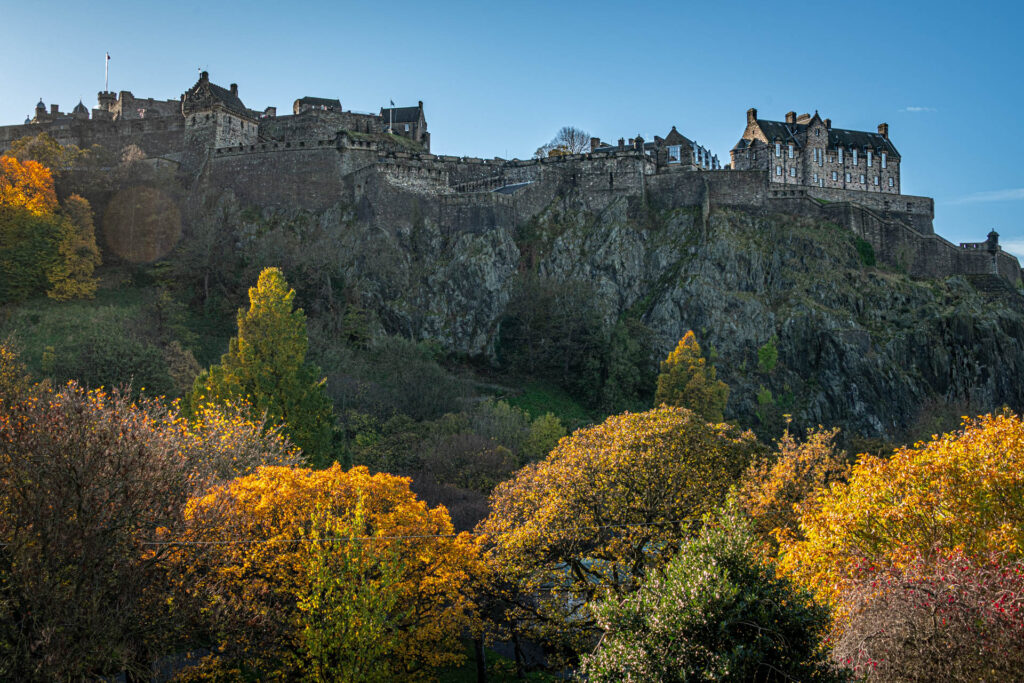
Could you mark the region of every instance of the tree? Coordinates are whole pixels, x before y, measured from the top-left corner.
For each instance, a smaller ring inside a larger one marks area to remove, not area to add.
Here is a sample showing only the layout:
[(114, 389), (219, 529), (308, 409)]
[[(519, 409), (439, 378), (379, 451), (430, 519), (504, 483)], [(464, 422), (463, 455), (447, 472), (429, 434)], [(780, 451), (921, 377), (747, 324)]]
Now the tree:
[(67, 300), (73, 298), (93, 297), (98, 283), (92, 274), (101, 261), (100, 253), (96, 243), (91, 207), (88, 201), (74, 193), (65, 200), (63, 207), (66, 220), (61, 241), (58, 247), (60, 255), (60, 266), (50, 276), (52, 286), (47, 295), (58, 300)]
[(705, 419), (715, 423), (723, 420), (723, 412), (728, 399), (729, 387), (724, 382), (717, 380), (715, 367), (708, 365), (701, 353), (701, 349), (693, 332), (689, 330), (661, 365), (661, 372), (658, 377), (654, 403), (689, 408)]
[(54, 175), (58, 175), (86, 157), (87, 153), (74, 145), (63, 146), (47, 133), (40, 133), (34, 136), (27, 136), (14, 141), (6, 154), (20, 161), (34, 160), (49, 169)]
[(865, 562), (859, 564), (852, 579), (843, 586), (843, 601), (849, 613), (837, 630), (833, 653), (835, 661), (876, 682), (944, 680), (962, 682), (1018, 680), (1024, 665), (1024, 560), (993, 556), (974, 559), (955, 551), (929, 559), (919, 555), (901, 569), (877, 567)]
[(754, 528), (762, 535), (776, 537), (783, 534), (794, 539), (799, 536), (799, 517), (796, 507), (826, 488), (833, 482), (846, 480), (849, 470), (846, 453), (835, 446), (835, 440), (839, 433), (839, 428), (827, 429), (820, 426), (815, 429), (807, 429), (805, 441), (798, 442), (787, 428), (777, 445), (776, 452), (753, 463), (741, 480), (738, 493), (740, 504), (753, 520)]
[(535, 157), (558, 156), (572, 154), (579, 154), (589, 151), (591, 139), (590, 134), (578, 128), (570, 126), (563, 126), (552, 140), (538, 149), (535, 153)]
[(501, 599), (508, 601), (511, 628), (540, 640), (570, 658), (593, 645), (595, 623), (586, 606), (609, 590), (620, 595), (633, 591), (652, 568), (662, 566), (704, 515), (720, 504), (726, 492), (760, 448), (752, 434), (727, 425), (710, 425), (685, 408), (663, 407), (643, 413), (619, 415), (561, 440), (546, 459), (521, 469), (512, 480), (499, 485), (492, 495), (490, 516), (477, 527), (490, 540), (486, 558), (502, 588), (498, 589)]
[(293, 309), (294, 290), (289, 290), (280, 269), (268, 268), (261, 272), (256, 287), (249, 289), (250, 308), (238, 312), (238, 336), (231, 339), (228, 353), (222, 356), (221, 363), (200, 374), (195, 381), (189, 403), (193, 408), (209, 403), (220, 403), (242, 399), (250, 404), (256, 418), (265, 416), (269, 423), (283, 425), (284, 432), (303, 450), (310, 462), (325, 466), (333, 457), (333, 424), (332, 407), (318, 368), (306, 361), (308, 343), (303, 309)]
[[(185, 503), (223, 476), (234, 477), (265, 463), (284, 464), (296, 461), (285, 442), (272, 432), (228, 414), (204, 413), (196, 425), (184, 422), (176, 412), (151, 399), (134, 405), (125, 394), (87, 391), (72, 383), (54, 392), (43, 386), (26, 387), (24, 381), (0, 383), (0, 680), (77, 680), (102, 678), (125, 672), (130, 676), (150, 676), (153, 659), (179, 638), (181, 625), (192, 620), (184, 603), (172, 592), (170, 582), (177, 552), (174, 542), (182, 531)], [(17, 369), (0, 374), (18, 377)], [(3, 363), (11, 366), (9, 353)]]
[(214, 652), (204, 666), (212, 672), (240, 667), (256, 678), (347, 680), (419, 680), (429, 678), (434, 668), (462, 660), (461, 634), (472, 622), (472, 599), (467, 589), (469, 576), (479, 571), (479, 553), (468, 534), (455, 535), (445, 508), (430, 509), (409, 490), (409, 480), (356, 467), (346, 473), (337, 463), (325, 470), (268, 466), (191, 501), (187, 513), (191, 533), (207, 542), (211, 552), (202, 552), (180, 578), (207, 607)]
[(38, 162), (31, 160), (20, 162), (15, 157), (0, 155), (0, 206), (16, 209), (24, 209), (34, 216), (52, 215), (59, 206), (53, 184), (53, 177), (50, 170)]
[(0, 282), (0, 301), (20, 300), (44, 291), (50, 296), (59, 300), (92, 296), (97, 285), (92, 273), (100, 258), (96, 244), (89, 202), (75, 194), (66, 200), (63, 209), (58, 205), (51, 172), (33, 160), (20, 162), (12, 157), (0, 156), (0, 264), (5, 276)]
[(824, 641), (829, 632), (830, 616), (826, 609), (812, 602), (809, 595), (786, 579), (777, 577), (747, 520), (733, 503), (720, 513), (706, 518), (697, 538), (685, 540), (664, 570), (651, 573), (638, 592), (624, 597), (612, 595), (596, 608), (598, 623), (605, 633), (596, 652), (582, 661), (586, 680), (596, 683), (627, 681), (659, 681), (666, 683), (700, 680), (777, 681), (844, 681), (849, 677), (831, 667)]
[(928, 559), (959, 548), (969, 558), (982, 558), (993, 552), (1005, 553), (1011, 560), (1024, 552), (1024, 482), (1019, 473), (1024, 470), (1024, 423), (1018, 415), (989, 415), (966, 421), (960, 431), (936, 437), (930, 442), (897, 449), (888, 459), (865, 455), (853, 466), (848, 483), (836, 483), (798, 507), (802, 536), (781, 537), (781, 567), (813, 589), (824, 600), (838, 601), (841, 585), (861, 561), (880, 567), (903, 567), (916, 555)]

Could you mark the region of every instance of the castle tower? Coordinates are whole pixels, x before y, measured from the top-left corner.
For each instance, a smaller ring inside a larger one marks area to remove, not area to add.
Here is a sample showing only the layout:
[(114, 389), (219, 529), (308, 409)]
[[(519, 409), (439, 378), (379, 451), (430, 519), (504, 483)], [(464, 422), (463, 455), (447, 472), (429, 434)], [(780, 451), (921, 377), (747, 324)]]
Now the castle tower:
[(41, 122), (47, 119), (46, 106), (41, 97), (35, 108), (35, 115), (34, 122)]

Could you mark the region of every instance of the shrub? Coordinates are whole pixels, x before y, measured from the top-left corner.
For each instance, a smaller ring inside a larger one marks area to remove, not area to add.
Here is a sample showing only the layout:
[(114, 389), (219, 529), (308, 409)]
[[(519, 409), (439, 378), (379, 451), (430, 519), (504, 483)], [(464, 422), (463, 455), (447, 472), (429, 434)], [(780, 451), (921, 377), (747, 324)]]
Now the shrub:
[(877, 682), (942, 680), (947, 681), (1018, 680), (1024, 665), (1024, 561), (995, 555), (974, 560), (957, 551), (929, 559), (919, 555), (901, 569), (876, 567), (865, 561), (859, 563), (852, 579), (843, 586), (842, 600), (848, 615), (842, 622), (834, 646), (834, 660)]

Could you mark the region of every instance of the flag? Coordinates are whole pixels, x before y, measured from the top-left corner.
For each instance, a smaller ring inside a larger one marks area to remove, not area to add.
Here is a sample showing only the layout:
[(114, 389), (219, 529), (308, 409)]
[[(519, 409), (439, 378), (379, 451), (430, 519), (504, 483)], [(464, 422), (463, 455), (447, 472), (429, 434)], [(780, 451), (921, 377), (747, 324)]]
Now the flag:
[(111, 57), (110, 56), (108, 51), (106, 54), (106, 60), (109, 61)]
[(395, 105), (395, 104), (393, 100), (390, 100), (390, 104), (393, 108)]

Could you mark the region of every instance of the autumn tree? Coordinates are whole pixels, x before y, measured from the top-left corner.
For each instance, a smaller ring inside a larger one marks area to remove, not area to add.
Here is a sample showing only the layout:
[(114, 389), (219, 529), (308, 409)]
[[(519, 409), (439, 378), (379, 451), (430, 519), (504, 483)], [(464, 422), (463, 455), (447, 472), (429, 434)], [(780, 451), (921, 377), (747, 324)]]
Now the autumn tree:
[(501, 598), (509, 603), (508, 618), (513, 631), (530, 635), (569, 657), (591, 646), (596, 627), (587, 605), (607, 591), (620, 596), (635, 590), (651, 569), (663, 565), (674, 553), (680, 541), (700, 525), (701, 516), (721, 504), (726, 492), (760, 448), (753, 435), (730, 426), (708, 424), (687, 409), (666, 406), (643, 413), (618, 415), (561, 440), (546, 459), (521, 469), (513, 479), (498, 486), (492, 495), (490, 516), (477, 527), (490, 540), (486, 558), (494, 573)]
[(717, 380), (715, 367), (707, 365), (693, 331), (688, 331), (680, 341), (677, 346), (661, 364), (661, 372), (658, 377), (654, 403), (689, 408), (708, 421), (719, 422), (723, 420), (723, 413), (728, 398), (729, 388), (724, 382)]
[[(79, 680), (103, 678), (125, 672), (130, 676), (149, 676), (153, 660), (181, 637), (180, 627), (191, 621), (170, 585), (176, 552), (172, 542), (183, 532), (185, 503), (222, 477), (235, 477), (266, 463), (283, 464), (296, 462), (286, 443), (274, 434), (230, 414), (206, 412), (193, 424), (159, 402), (148, 400), (134, 405), (125, 394), (87, 391), (72, 383), (56, 391), (6, 379), (0, 388), (0, 680)], [(0, 354), (2, 363), (11, 367), (10, 354)], [(18, 377), (17, 368), (0, 375)]]
[(445, 508), (430, 509), (410, 492), (409, 480), (356, 467), (346, 472), (336, 463), (327, 470), (268, 467), (224, 485), (191, 502), (187, 514), (192, 535), (205, 540), (211, 552), (202, 552), (181, 579), (208, 604), (209, 628), (216, 646), (202, 668), (211, 673), (239, 668), (255, 678), (373, 681), (430, 679), (434, 669), (462, 660), (460, 634), (471, 623), (473, 606), (467, 586), (470, 573), (478, 572), (479, 554), (467, 533), (455, 536)]
[(238, 311), (238, 336), (231, 339), (228, 352), (222, 358), (220, 363), (203, 372), (196, 378), (189, 402), (194, 409), (205, 404), (243, 400), (250, 405), (254, 416), (282, 426), (289, 438), (301, 448), (311, 463), (325, 465), (333, 459), (333, 424), (332, 407), (318, 368), (306, 361), (308, 343), (304, 312), (293, 307), (294, 290), (289, 289), (281, 271), (275, 268), (267, 268), (260, 274), (256, 287), (249, 289), (250, 309)]
[(796, 507), (826, 488), (833, 482), (844, 480), (849, 470), (846, 452), (835, 446), (835, 440), (839, 433), (839, 428), (827, 429), (820, 427), (807, 430), (804, 440), (799, 441), (787, 429), (779, 440), (775, 451), (755, 461), (745, 473), (739, 486), (738, 497), (741, 505), (752, 518), (755, 529), (764, 536), (783, 534), (791, 538), (799, 537), (799, 517)]
[(596, 683), (628, 681), (659, 681), (665, 683), (703, 680), (839, 682), (849, 679), (844, 672), (832, 668), (824, 642), (830, 627), (829, 611), (810, 600), (810, 596), (786, 578), (777, 577), (773, 566), (765, 558), (765, 550), (745, 517), (734, 504), (707, 518), (697, 537), (685, 541), (664, 570), (651, 572), (638, 592), (627, 596), (612, 595), (596, 608), (597, 622), (605, 633), (595, 653), (583, 659), (585, 679)]
[(34, 216), (50, 215), (58, 209), (58, 203), (53, 183), (53, 176), (49, 169), (34, 160), (18, 161), (15, 157), (0, 155), (0, 207), (15, 209), (24, 209)]
[(880, 567), (903, 567), (912, 556), (935, 557), (958, 548), (969, 558), (982, 558), (995, 551), (1018, 558), (1024, 549), (1024, 482), (1019, 473), (1024, 470), (1024, 421), (1017, 415), (989, 415), (966, 421), (962, 429), (913, 446), (899, 448), (888, 458), (862, 455), (852, 469), (848, 483), (837, 483), (799, 506), (801, 536), (782, 537), (781, 567), (817, 592), (822, 599), (838, 601), (841, 585), (861, 561)]
[(88, 201), (74, 193), (64, 201), (63, 210), (65, 219), (58, 249), (60, 257), (59, 265), (50, 275), (52, 286), (47, 295), (55, 299), (62, 300), (94, 296), (98, 282), (93, 276), (94, 270), (101, 262), (100, 253), (96, 243), (91, 207)]
[(0, 301), (20, 300), (44, 291), (50, 296), (59, 300), (92, 296), (97, 286), (92, 272), (101, 260), (96, 244), (90, 204), (76, 194), (69, 197), (61, 208), (58, 204), (50, 171), (33, 160), (20, 162), (12, 157), (0, 156), (0, 267), (6, 276), (0, 282)]

